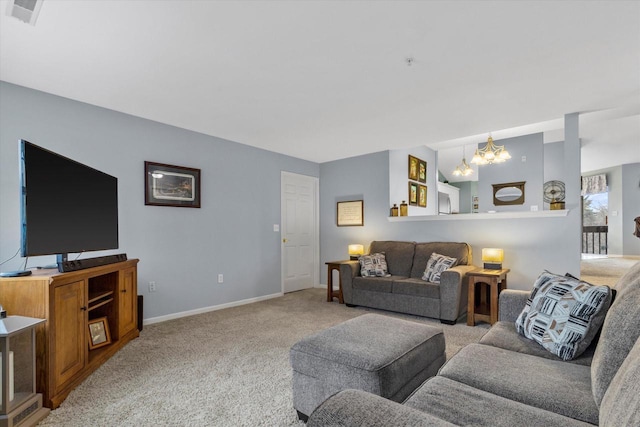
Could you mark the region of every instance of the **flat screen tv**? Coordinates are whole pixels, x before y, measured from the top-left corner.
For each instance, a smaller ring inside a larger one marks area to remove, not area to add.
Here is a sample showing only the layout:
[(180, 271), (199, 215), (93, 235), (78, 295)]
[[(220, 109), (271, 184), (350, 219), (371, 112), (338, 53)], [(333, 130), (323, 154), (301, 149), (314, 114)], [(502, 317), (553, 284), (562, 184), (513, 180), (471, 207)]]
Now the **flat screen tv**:
[(67, 253), (79, 253), (89, 251), (117, 249), (119, 244), (118, 235), (118, 192), (117, 178), (21, 139), (20, 143), (21, 165), (21, 208), (22, 236), (21, 253), (23, 257), (54, 254), (58, 256), (58, 262), (67, 260)]

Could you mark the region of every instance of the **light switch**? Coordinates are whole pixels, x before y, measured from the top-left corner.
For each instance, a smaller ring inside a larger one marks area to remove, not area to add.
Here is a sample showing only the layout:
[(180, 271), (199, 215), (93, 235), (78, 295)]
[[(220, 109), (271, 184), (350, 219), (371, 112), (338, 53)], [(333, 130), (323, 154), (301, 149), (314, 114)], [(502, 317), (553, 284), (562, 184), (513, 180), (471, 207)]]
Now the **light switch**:
[(278, 232), (280, 231), (280, 227), (279, 224), (274, 224), (273, 226), (273, 230), (274, 232)]

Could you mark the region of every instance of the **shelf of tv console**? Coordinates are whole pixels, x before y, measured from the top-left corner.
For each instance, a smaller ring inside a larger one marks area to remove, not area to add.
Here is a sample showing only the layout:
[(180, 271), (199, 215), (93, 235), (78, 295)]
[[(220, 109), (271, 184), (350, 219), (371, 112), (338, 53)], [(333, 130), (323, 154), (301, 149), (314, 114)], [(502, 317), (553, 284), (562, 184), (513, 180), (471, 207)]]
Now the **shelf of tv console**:
[(95, 293), (90, 293), (88, 303), (89, 307), (88, 310), (90, 311), (106, 304), (113, 301), (114, 299), (113, 297), (107, 298), (115, 293), (111, 290), (108, 291), (106, 291)]
[(564, 210), (521, 211), (507, 212), (483, 213), (456, 214), (446, 215), (422, 215), (398, 217), (388, 217), (388, 222), (433, 221), (469, 220), (506, 219), (516, 219), (539, 218), (562, 217), (567, 216), (570, 211), (568, 208)]

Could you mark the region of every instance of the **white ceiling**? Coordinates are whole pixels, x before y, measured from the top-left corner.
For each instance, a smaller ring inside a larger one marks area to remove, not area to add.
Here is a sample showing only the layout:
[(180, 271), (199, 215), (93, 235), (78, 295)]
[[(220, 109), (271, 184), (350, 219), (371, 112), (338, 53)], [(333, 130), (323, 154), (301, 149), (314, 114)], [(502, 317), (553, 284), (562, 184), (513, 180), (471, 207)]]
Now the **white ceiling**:
[[(584, 144), (583, 171), (640, 161), (640, 1), (243, 1), (45, 0), (35, 27), (4, 15), (8, 1), (0, 0), (0, 79), (87, 103), (316, 162), (323, 162), (382, 150), (427, 145), (440, 148), (468, 143), (470, 138), (482, 143), (490, 131), (495, 138), (521, 126), (557, 127), (565, 113), (589, 113), (612, 109), (615, 113), (580, 130)], [(607, 146), (630, 152), (620, 158), (605, 156)]]

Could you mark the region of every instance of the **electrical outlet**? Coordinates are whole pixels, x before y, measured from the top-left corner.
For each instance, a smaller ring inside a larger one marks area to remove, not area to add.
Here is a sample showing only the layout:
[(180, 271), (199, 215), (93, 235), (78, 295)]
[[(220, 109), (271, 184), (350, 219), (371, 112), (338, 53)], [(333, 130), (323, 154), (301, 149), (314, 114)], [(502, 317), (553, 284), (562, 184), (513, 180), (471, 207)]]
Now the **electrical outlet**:
[(156, 282), (154, 281), (150, 281), (148, 284), (149, 293), (150, 292), (156, 292)]
[(223, 283), (224, 277), (223, 279), (223, 274), (218, 274), (218, 283)]

